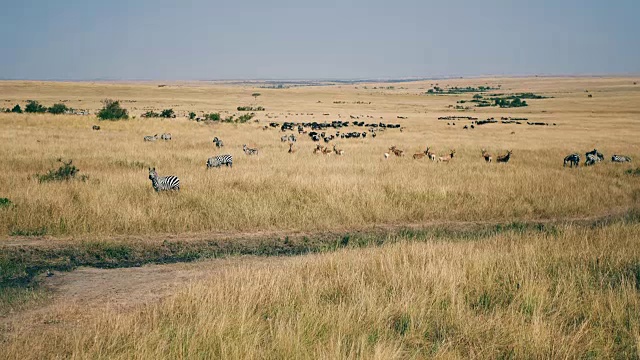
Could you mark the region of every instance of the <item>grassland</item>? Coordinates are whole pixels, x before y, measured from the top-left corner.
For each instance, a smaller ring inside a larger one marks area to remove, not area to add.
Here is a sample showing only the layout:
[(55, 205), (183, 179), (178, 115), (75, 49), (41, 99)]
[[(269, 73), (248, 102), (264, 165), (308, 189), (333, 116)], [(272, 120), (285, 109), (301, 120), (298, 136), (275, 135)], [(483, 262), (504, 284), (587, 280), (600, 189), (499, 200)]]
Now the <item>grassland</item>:
[[(621, 358), (640, 358), (640, 183), (636, 174), (640, 152), (640, 89), (631, 78), (506, 78), (498, 79), (459, 79), (388, 84), (361, 84), (272, 89), (234, 83), (72, 83), (0, 81), (0, 108), (35, 99), (48, 106), (61, 101), (74, 108), (97, 111), (103, 98), (119, 99), (135, 119), (101, 123), (93, 116), (14, 114), (0, 113), (0, 197), (9, 199), (0, 209), (0, 358), (141, 358)], [(335, 140), (346, 155), (313, 155), (314, 142), (301, 135), (290, 155), (278, 129), (262, 130), (269, 122), (350, 120), (350, 115), (366, 122), (400, 123), (404, 128), (381, 131), (376, 138)], [(505, 109), (490, 107), (458, 112), (449, 107), (473, 94), (425, 95), (435, 85), (442, 87), (501, 87), (489, 93), (533, 93), (550, 98), (528, 100), (525, 108)], [(255, 122), (244, 124), (197, 123), (186, 119), (187, 112), (233, 114), (238, 106), (265, 106)], [(489, 124), (463, 131), (466, 121), (437, 121), (438, 116), (517, 117), (557, 125)], [(35, 176), (60, 165), (57, 159), (72, 160), (86, 181), (40, 182)], [(606, 155), (606, 161), (591, 167), (562, 168), (562, 159), (571, 152), (583, 153), (595, 147)], [(154, 193), (146, 168), (155, 166), (161, 175), (178, 175), (183, 186), (179, 193)], [(448, 165), (410, 157), (429, 146), (441, 155), (456, 148), (456, 157)], [(205, 169), (206, 158), (223, 152), (234, 155), (234, 168)], [(496, 154), (514, 150), (509, 164), (484, 163), (481, 148)], [(142, 119), (142, 112), (174, 108), (177, 119)], [(143, 142), (143, 135), (172, 132), (172, 141)], [(632, 156), (632, 164), (614, 164), (608, 161), (612, 153)], [(392, 144), (406, 151), (407, 157), (382, 157)], [(94, 272), (62, 273), (80, 266), (111, 268)], [(258, 157), (243, 154), (242, 144), (260, 148)], [(217, 135), (226, 145), (218, 151), (211, 141)]]
[(392, 238), (383, 247), (341, 250), (337, 252), (271, 261), (221, 261), (218, 270), (176, 287), (166, 299), (123, 312), (122, 307), (60, 301), (53, 306), (14, 325), (2, 348), (7, 358), (152, 358), (156, 359), (189, 358), (311, 358), (626, 358), (638, 358), (640, 339), (640, 226), (637, 222), (591, 227), (560, 226), (536, 231), (508, 231), (475, 241), (456, 241), (444, 238), (400, 236)]
[[(430, 82), (402, 83), (403, 89), (372, 90), (373, 85), (311, 87), (276, 90), (205, 84), (119, 84), (0, 82), (0, 89), (7, 107), (35, 98), (47, 105), (63, 100), (71, 107), (97, 110), (103, 98), (119, 99), (138, 118), (119, 122), (101, 122), (102, 131), (92, 131), (95, 117), (16, 114), (0, 114), (1, 197), (9, 198), (15, 206), (0, 210), (0, 239), (23, 234), (67, 237), (228, 232), (342, 230), (435, 221), (497, 221), (550, 219), (600, 214), (637, 203), (640, 192), (637, 180), (623, 173), (630, 166), (612, 164), (575, 170), (562, 168), (562, 158), (573, 151), (582, 153), (596, 147), (607, 155), (622, 153), (638, 159), (640, 131), (640, 88), (629, 79), (477, 79), (438, 81), (439, 86), (502, 85), (500, 92), (533, 92), (554, 98), (534, 101), (525, 109), (478, 109), (472, 112), (454, 112), (446, 107), (469, 95), (423, 95)], [(289, 155), (278, 130), (261, 130), (270, 121), (331, 121), (339, 118), (350, 120), (348, 115), (363, 116), (362, 121), (400, 123), (406, 130), (389, 129), (375, 138), (335, 141), (346, 153), (344, 157), (312, 155), (313, 143), (303, 135), (296, 145), (297, 153)], [(268, 112), (258, 114), (259, 123), (203, 125), (179, 117), (190, 111), (232, 113), (238, 105), (251, 105), (258, 101)], [(479, 118), (513, 116), (557, 124), (549, 127), (495, 124), (462, 131), (463, 122), (448, 127), (436, 117), (448, 115), (471, 115)], [(70, 159), (90, 180), (83, 182), (40, 183), (33, 177), (57, 165), (56, 158)], [(178, 175), (183, 183), (180, 194), (155, 194), (147, 177), (148, 166), (155, 166), (161, 175)], [(441, 155), (455, 148), (457, 157), (449, 165), (413, 160), (410, 155), (429, 146)], [(221, 152), (234, 155), (234, 169), (205, 170), (206, 158)], [(485, 164), (479, 154), (482, 147), (496, 154), (514, 150), (513, 161), (507, 165)], [(138, 116), (148, 109), (175, 108), (178, 119), (142, 119)], [(172, 142), (143, 143), (143, 135), (172, 132)], [(393, 144), (406, 151), (409, 156), (384, 160), (382, 155)], [(244, 143), (260, 148), (260, 156), (248, 157), (240, 150)], [(218, 152), (211, 141), (215, 135), (225, 140), (226, 147)], [(257, 90), (262, 94), (257, 100), (250, 95)], [(585, 88), (595, 97), (586, 98)]]

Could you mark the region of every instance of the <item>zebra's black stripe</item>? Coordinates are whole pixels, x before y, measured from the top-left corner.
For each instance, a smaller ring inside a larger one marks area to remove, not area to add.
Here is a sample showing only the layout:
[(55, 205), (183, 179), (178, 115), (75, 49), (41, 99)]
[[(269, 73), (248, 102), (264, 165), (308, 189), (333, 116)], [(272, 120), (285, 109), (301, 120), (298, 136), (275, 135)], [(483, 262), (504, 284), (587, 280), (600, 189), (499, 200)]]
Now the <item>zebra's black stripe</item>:
[(215, 167), (219, 167), (223, 165), (225, 165), (229, 167), (232, 167), (233, 163), (233, 159), (232, 155), (217, 155), (219, 156), (215, 156), (208, 159), (206, 164), (207, 168)]
[(180, 190), (180, 182), (178, 177), (174, 176), (169, 176), (159, 177), (157, 173), (154, 168), (149, 170), (149, 179), (151, 180), (153, 188), (157, 192), (161, 191), (174, 190)]

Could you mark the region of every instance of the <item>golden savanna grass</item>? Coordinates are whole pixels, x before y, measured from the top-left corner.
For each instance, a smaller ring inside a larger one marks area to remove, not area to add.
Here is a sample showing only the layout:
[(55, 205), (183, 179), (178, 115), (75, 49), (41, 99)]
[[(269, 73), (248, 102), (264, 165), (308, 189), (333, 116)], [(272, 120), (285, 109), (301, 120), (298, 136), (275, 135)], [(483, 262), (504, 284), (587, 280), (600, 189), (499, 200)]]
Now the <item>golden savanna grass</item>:
[(174, 359), (180, 358), (270, 359), (364, 358), (369, 359), (424, 358), (625, 358), (638, 358), (640, 341), (640, 226), (635, 222), (593, 227), (551, 226), (542, 231), (508, 231), (475, 241), (429, 238), (409, 241), (406, 237), (388, 239), (390, 244), (376, 248), (343, 250), (338, 252), (272, 261), (230, 263), (214, 275), (177, 288), (174, 295), (160, 302), (123, 312), (117, 309), (64, 303), (38, 320), (43, 326), (26, 321), (17, 325), (0, 350), (6, 358)]
[[(45, 233), (54, 236), (90, 236), (199, 232), (228, 232), (268, 230), (301, 231), (340, 230), (433, 221), (506, 221), (590, 216), (637, 204), (640, 190), (637, 179), (623, 173), (631, 166), (608, 163), (608, 158), (616, 152), (640, 159), (640, 89), (630, 78), (526, 78), (518, 79), (458, 79), (395, 84), (395, 89), (372, 89), (381, 84), (321, 86), (277, 90), (238, 85), (202, 83), (171, 83), (159, 88), (156, 83), (104, 83), (0, 82), (0, 94), (6, 108), (33, 98), (48, 106), (64, 99), (70, 107), (97, 110), (103, 98), (117, 99), (137, 117), (128, 121), (100, 122), (101, 131), (90, 130), (96, 117), (16, 114), (0, 114), (0, 197), (9, 198), (16, 206), (0, 209), (0, 237), (6, 239), (12, 234)], [(387, 130), (374, 139), (336, 140), (345, 156), (312, 155), (314, 144), (305, 135), (295, 144), (296, 153), (290, 155), (279, 130), (261, 130), (269, 122), (351, 120), (348, 115), (361, 116), (361, 121), (403, 124), (405, 131)], [(471, 95), (429, 96), (422, 94), (433, 84), (454, 86), (503, 85), (499, 93), (532, 92), (554, 98), (529, 101), (530, 107), (515, 109), (483, 108), (459, 113), (446, 107), (462, 99), (470, 100)], [(184, 119), (186, 112), (232, 114), (239, 105), (263, 105), (268, 111), (258, 113), (259, 123), (203, 125)], [(435, 119), (448, 115), (470, 115), (480, 118), (510, 116), (558, 124), (546, 127), (495, 124), (462, 131), (463, 120), (454, 127)], [(40, 183), (33, 177), (59, 165), (56, 158), (70, 159), (89, 179), (85, 182)], [(583, 153), (595, 147), (607, 155), (607, 163), (588, 168), (562, 169), (562, 158), (571, 152)], [(147, 166), (156, 167), (160, 175), (178, 175), (183, 187), (179, 194), (155, 194), (148, 179)], [(457, 156), (447, 165), (412, 159), (411, 154), (424, 150), (428, 145), (440, 156), (455, 148)], [(234, 155), (234, 169), (205, 169), (206, 158), (223, 152)], [(140, 114), (148, 109), (174, 108), (179, 116), (176, 120), (140, 119)], [(497, 155), (514, 150), (510, 164), (486, 164), (481, 156), (482, 147)], [(173, 134), (171, 142), (144, 143), (142, 136), (166, 132)], [(392, 144), (405, 151), (406, 157), (385, 160), (382, 156)], [(248, 157), (241, 150), (243, 143), (260, 149), (260, 156)], [(217, 150), (211, 141), (216, 135), (226, 143), (222, 151)], [(255, 92), (263, 94), (256, 99), (250, 95)]]

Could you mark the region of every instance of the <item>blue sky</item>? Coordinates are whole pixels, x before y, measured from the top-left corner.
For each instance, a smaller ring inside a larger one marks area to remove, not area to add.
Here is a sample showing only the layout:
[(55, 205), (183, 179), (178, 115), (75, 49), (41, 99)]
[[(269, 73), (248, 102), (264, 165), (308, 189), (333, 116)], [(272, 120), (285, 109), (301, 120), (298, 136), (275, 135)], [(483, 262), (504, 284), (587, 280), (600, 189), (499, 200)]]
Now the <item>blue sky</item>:
[(113, 0), (109, 1), (49, 0), (0, 1), (0, 79), (148, 79), (171, 80), (212, 79), (291, 79), (386, 78), (491, 75), (511, 75), (638, 74), (640, 68), (640, 1), (550, 0), (524, 1), (489, 0), (475, 1), (381, 0), (359, 1), (277, 1), (254, 0), (216, 1)]

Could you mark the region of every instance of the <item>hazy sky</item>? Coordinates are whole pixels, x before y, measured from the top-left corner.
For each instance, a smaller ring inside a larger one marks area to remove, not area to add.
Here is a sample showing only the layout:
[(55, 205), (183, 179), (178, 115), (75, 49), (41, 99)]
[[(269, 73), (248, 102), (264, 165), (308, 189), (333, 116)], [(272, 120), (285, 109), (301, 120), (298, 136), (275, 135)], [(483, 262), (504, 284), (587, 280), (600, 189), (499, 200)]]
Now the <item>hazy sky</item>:
[(640, 0), (545, 0), (525, 1), (475, 0), (471, 1), (439, 0), (298, 1), (238, 0), (234, 1), (92, 0), (0, 0), (0, 79), (225, 79), (374, 78), (429, 77), (452, 75), (599, 74), (640, 73)]

